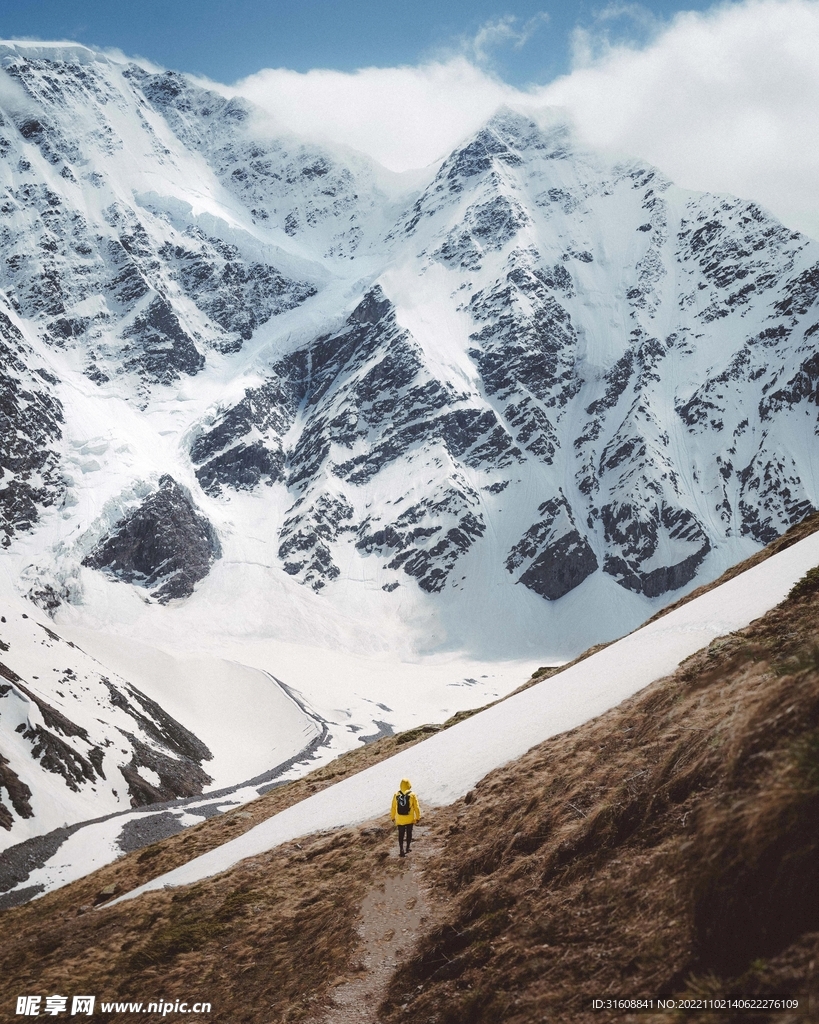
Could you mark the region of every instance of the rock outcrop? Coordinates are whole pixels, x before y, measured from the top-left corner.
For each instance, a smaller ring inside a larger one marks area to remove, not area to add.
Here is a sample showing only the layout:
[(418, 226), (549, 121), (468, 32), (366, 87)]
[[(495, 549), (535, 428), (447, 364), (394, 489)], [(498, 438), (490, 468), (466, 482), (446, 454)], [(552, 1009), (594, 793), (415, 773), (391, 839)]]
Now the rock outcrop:
[(188, 493), (169, 475), (160, 478), (158, 489), (130, 512), (96, 547), (83, 561), (84, 566), (103, 571), (118, 579), (144, 587), (161, 603), (189, 596), (197, 582), (207, 575), (214, 560), (220, 556), (220, 546), (216, 534), (208, 520), (194, 505)]

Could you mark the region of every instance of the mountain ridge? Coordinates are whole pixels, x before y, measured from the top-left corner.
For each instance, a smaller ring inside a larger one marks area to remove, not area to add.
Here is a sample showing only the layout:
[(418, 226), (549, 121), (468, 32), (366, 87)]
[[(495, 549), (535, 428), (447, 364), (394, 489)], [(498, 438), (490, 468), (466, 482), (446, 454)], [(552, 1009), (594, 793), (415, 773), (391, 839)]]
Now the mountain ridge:
[[(233, 489), (283, 484), (291, 504), (278, 526), (277, 558), (282, 569), (318, 590), (338, 579), (337, 557), (364, 556), (363, 571), (391, 591), (415, 578), (430, 593), (458, 585), (452, 570), (468, 549), (501, 526), (499, 489), (518, 488), (508, 471), (517, 460), (543, 495), (516, 536), (506, 528), (502, 561), (512, 579), (546, 600), (558, 600), (600, 572), (651, 601), (691, 583), (706, 558), (737, 534), (763, 544), (812, 509), (807, 470), (787, 436), (770, 447), (771, 425), (814, 400), (815, 383), (807, 318), (817, 294), (813, 264), (796, 273), (812, 243), (774, 223), (753, 204), (685, 194), (639, 162), (606, 169), (604, 161), (578, 152), (565, 124), (545, 128), (504, 109), (442, 163), (427, 187), (379, 243), (373, 210), (385, 201), (359, 165), (354, 173), (308, 146), (291, 158), (275, 138), (264, 143), (249, 133), (250, 105), (203, 90), (182, 76), (129, 65), (61, 64), (14, 54), (4, 60), (5, 70), (53, 120), (16, 119), (23, 148), (60, 173), (70, 196), (77, 181), (72, 165), (88, 166), (92, 148), (114, 159), (116, 201), (100, 207), (107, 234), (90, 243), (89, 229), (50, 186), (7, 188), (6, 216), (22, 212), (21, 198), (43, 226), (38, 262), (7, 256), (6, 294), (27, 320), (47, 324), (44, 340), (87, 361), (82, 371), (102, 389), (117, 377), (146, 412), (153, 388), (200, 376), (207, 362), (240, 350), (264, 324), (318, 296), (321, 285), (295, 282), (264, 263), (242, 261), (241, 248), (203, 235), (178, 209), (170, 221), (160, 205), (123, 204), (128, 185), (118, 153), (144, 141), (180, 205), (177, 172), (192, 155), (212, 165), (210, 193), (244, 204), (247, 226), (275, 215), (284, 240), (323, 239), (325, 268), (364, 258), (375, 281), (337, 335), (322, 336), (269, 367), (236, 407), (222, 407), (215, 422), (234, 442), (217, 448), (212, 424), (196, 426), (190, 452), (200, 484), (216, 498)], [(372, 502), (373, 478), (392, 466), (415, 476), (429, 470), (440, 479), (401, 515), (363, 515), (359, 491)], [(378, 318), (349, 331), (368, 302), (398, 327), (413, 313), (405, 298), (411, 280), (419, 280), (451, 337), (443, 346), (405, 326), (400, 337)], [(765, 319), (779, 321), (725, 350), (697, 387), (693, 370), (704, 362), (694, 323), (720, 338), (721, 321), (746, 319), (761, 295)], [(71, 145), (57, 121), (51, 75), (60, 71), (60, 87), (94, 129)], [(764, 436), (733, 412), (749, 387), (755, 395)], [(668, 405), (663, 376), (682, 373), (689, 390)], [(622, 265), (612, 293), (609, 270), (618, 250), (636, 257), (633, 271)], [(635, 244), (610, 220), (613, 210), (637, 222)], [(332, 233), (348, 214), (354, 222), (346, 253)], [(33, 282), (50, 282), (50, 298), (32, 305)], [(672, 251), (676, 277), (697, 289), (668, 291)], [(96, 295), (97, 317), (68, 315)], [(610, 309), (611, 326), (587, 315), (600, 302)], [(717, 468), (697, 466), (699, 437)], [(783, 271), (791, 275), (770, 302), (766, 299)], [(311, 377), (323, 360), (325, 381), (316, 391)], [(409, 417), (403, 432), (394, 430), (403, 404)], [(722, 437), (730, 408), (733, 431), (730, 445)], [(258, 424), (250, 405), (269, 404)], [(138, 130), (127, 121), (138, 98)], [(659, 322), (677, 330), (653, 337)], [(770, 365), (776, 377), (755, 384)], [(68, 222), (77, 241), (66, 248)]]

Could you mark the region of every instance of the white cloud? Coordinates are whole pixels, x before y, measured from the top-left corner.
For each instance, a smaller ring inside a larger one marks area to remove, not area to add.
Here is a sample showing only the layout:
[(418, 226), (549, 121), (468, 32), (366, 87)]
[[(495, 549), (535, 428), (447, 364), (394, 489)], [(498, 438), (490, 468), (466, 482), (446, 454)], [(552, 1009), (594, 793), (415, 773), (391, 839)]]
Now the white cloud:
[(501, 104), (515, 99), (516, 91), (461, 57), (417, 67), (367, 68), (351, 74), (328, 70), (314, 70), (303, 74), (283, 69), (265, 69), (237, 84), (236, 91), (267, 110), (279, 125), (293, 132), (348, 145), (369, 154), (385, 166), (397, 171), (424, 166), (447, 153), (461, 138), (478, 128)]
[(540, 12), (522, 24), (518, 18), (512, 15), (507, 15), (499, 19), (485, 22), (471, 39), (463, 40), (463, 52), (480, 64), (487, 64), (491, 59), (493, 49), (511, 44), (514, 49), (519, 50), (528, 43), (540, 26), (549, 20), (549, 15), (545, 12)]
[(748, 0), (741, 4), (724, 5), (704, 14), (682, 13), (645, 48), (612, 47), (589, 66), (579, 68), (546, 88), (542, 98), (569, 109), (584, 138), (594, 146), (638, 155), (656, 164), (678, 183), (692, 188), (730, 192), (761, 201), (786, 222), (819, 237), (819, 59), (819, 4), (814, 0)]
[(612, 17), (641, 15), (634, 4), (604, 9), (598, 36), (585, 35), (584, 63), (553, 83), (527, 91), (516, 90), (475, 64), (475, 54), (498, 42), (514, 42), (531, 30), (505, 19), (486, 26), (484, 37), (473, 40), (473, 61), (462, 56), (414, 67), (364, 69), (352, 74), (317, 69), (305, 74), (279, 69), (263, 70), (233, 88), (269, 111), (278, 124), (292, 131), (355, 147), (396, 171), (423, 166), (443, 156), (503, 104), (534, 111), (553, 104), (568, 111), (586, 142), (594, 147), (641, 157), (657, 165), (679, 184), (698, 189), (730, 192), (762, 202), (787, 223), (819, 237), (819, 59), (819, 0), (746, 0), (699, 13), (682, 13), (665, 27), (654, 25), (644, 46), (612, 45), (606, 31)]
[(633, 46), (644, 46), (661, 32), (667, 23), (641, 4), (632, 2), (622, 3), (612, 2), (594, 13), (593, 28), (577, 26), (572, 34), (571, 45), (574, 67), (589, 66), (612, 49), (612, 34), (616, 33), (621, 36), (620, 43), (627, 42)]

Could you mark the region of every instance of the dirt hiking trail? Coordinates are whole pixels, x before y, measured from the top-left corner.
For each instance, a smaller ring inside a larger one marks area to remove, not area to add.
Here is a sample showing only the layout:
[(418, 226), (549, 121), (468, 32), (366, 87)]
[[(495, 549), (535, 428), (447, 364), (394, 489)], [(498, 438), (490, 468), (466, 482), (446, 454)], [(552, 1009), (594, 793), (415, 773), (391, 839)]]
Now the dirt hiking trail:
[(379, 1024), (378, 1008), (387, 992), (387, 986), (397, 968), (409, 959), (416, 941), (429, 927), (434, 914), (434, 908), (424, 881), (423, 863), (439, 851), (430, 834), (423, 826), (416, 826), (412, 850), (405, 858), (399, 859), (395, 830), (391, 835), (392, 844), (384, 873), (362, 901), (358, 930), (361, 941), (352, 956), (348, 976), (340, 977), (331, 982), (331, 1006), (323, 1016), (317, 1016), (311, 1024)]

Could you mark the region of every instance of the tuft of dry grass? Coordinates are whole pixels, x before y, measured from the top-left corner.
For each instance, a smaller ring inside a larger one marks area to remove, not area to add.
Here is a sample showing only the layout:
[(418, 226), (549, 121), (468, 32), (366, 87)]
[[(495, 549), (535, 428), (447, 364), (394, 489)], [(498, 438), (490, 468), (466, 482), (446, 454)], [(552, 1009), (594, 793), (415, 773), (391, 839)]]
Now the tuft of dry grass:
[[(352, 970), (358, 909), (375, 870), (389, 870), (385, 846), (390, 830), (386, 827), (342, 830), (292, 843), (246, 861), (229, 872), (190, 887), (150, 893), (130, 903), (80, 913), (69, 887), (4, 915), (4, 937), (0, 947), (0, 1006), (10, 1020), (17, 995), (28, 993), (96, 993), (98, 1000), (195, 1000), (212, 1002), (211, 1022), (308, 1021), (327, 1002), (327, 982)], [(96, 1014), (95, 1021), (132, 1020), (131, 1014)]]

